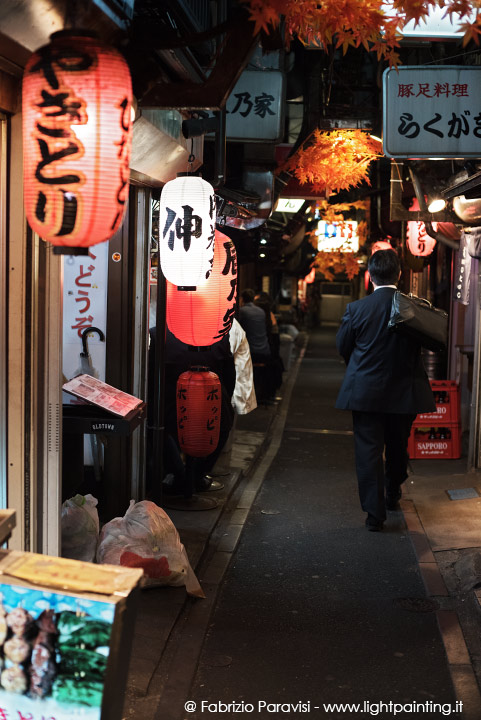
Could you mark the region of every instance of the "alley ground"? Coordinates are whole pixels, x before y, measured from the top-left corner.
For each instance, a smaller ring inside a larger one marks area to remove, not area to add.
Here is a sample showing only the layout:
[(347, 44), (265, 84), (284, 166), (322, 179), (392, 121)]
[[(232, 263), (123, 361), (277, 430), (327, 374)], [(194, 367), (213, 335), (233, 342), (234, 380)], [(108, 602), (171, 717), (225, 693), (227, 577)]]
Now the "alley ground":
[[(481, 579), (477, 546), (481, 544), (481, 497), (452, 503), (442, 488), (477, 486), (479, 474), (465, 474), (465, 460), (415, 461), (403, 502), (403, 512), (390, 512), (383, 533), (367, 533), (356, 490), (350, 414), (333, 409), (344, 368), (334, 348), (334, 330), (312, 332), (303, 355), (282, 390), (284, 398), (274, 418), (260, 458), (225, 501), (225, 511), (211, 532), (210, 542), (196, 568), (208, 600), (183, 602), (178, 590), (147, 591), (163, 594), (156, 622), (167, 625), (161, 609), (174, 607), (178, 621), (164, 633), (164, 643), (147, 681), (131, 679), (125, 717), (179, 720), (233, 716), (338, 718), (376, 716), (383, 718), (453, 717), (471, 720), (481, 717), (481, 702), (476, 678), (481, 654), (478, 640), (481, 618), (475, 587)], [(272, 411), (261, 408), (240, 420), (239, 429), (256, 437), (267, 431)], [(135, 655), (153, 652), (141, 630), (136, 635)], [(192, 524), (205, 513), (183, 513), (188, 536), (193, 537)], [(327, 703), (352, 703), (352, 708), (328, 709)], [(182, 525), (182, 515), (173, 513), (176, 526)]]

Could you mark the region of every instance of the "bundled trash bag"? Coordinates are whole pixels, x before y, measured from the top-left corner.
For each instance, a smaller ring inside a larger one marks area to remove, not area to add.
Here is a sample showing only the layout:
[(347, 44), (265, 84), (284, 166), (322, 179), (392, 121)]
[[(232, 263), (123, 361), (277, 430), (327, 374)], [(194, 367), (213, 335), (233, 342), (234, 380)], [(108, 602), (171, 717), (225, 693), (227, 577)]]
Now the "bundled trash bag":
[(94, 562), (99, 538), (99, 520), (97, 508), (98, 500), (90, 494), (84, 495), (77, 494), (63, 503), (61, 509), (62, 557), (89, 562)]
[(141, 568), (144, 570), (143, 587), (151, 587), (164, 585), (177, 586), (185, 585), (188, 594), (198, 597), (205, 597), (198, 581), (190, 565), (185, 549), (180, 540), (177, 530), (166, 513), (152, 501), (135, 502), (131, 500), (130, 505), (124, 517), (113, 519), (102, 528), (97, 553), (97, 562)]

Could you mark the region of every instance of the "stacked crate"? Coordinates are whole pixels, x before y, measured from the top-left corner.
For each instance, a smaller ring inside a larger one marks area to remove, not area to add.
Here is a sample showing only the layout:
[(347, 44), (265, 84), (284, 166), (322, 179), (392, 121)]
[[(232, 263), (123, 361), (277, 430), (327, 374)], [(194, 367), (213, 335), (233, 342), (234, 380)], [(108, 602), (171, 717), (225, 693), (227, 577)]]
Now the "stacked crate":
[(460, 396), (457, 382), (445, 380), (432, 380), (430, 382), (436, 404), (436, 411), (431, 413), (418, 414), (414, 422), (408, 444), (408, 452), (411, 459), (440, 458), (450, 459), (459, 458), (461, 454)]

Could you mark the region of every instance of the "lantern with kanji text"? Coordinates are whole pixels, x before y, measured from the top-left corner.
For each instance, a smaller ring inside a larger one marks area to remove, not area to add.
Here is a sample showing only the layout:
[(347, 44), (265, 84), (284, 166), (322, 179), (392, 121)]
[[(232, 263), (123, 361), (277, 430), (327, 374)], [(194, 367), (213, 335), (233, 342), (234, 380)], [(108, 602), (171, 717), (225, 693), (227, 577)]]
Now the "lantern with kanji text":
[(182, 175), (167, 183), (162, 190), (159, 211), (159, 254), (162, 271), (167, 280), (180, 287), (192, 289), (204, 284), (211, 274), (214, 255), (216, 210), (214, 188), (199, 176)]
[(190, 346), (205, 347), (217, 342), (229, 332), (234, 318), (237, 286), (237, 258), (234, 243), (224, 234), (215, 230), (216, 239), (212, 272), (206, 282), (195, 290), (182, 289), (167, 281), (167, 303), (166, 314), (168, 327), (178, 340)]
[[(411, 253), (416, 256), (427, 256), (432, 253), (436, 244), (436, 240), (428, 235), (426, 229), (424, 222), (418, 221), (409, 221), (407, 224), (406, 243)], [(436, 230), (435, 223), (433, 223), (434, 230)]]
[(221, 412), (221, 385), (219, 377), (205, 366), (194, 367), (180, 375), (177, 382), (176, 395), (178, 440), (182, 452), (191, 457), (205, 457), (211, 454), (217, 447), (219, 439)]
[(131, 111), (132, 95), (130, 72), (124, 59), (116, 50), (102, 43), (89, 32), (72, 30), (54, 33), (49, 44), (36, 51), (25, 66), (23, 86), (24, 200), (27, 219), (31, 227), (42, 238), (57, 246), (87, 247), (109, 239), (121, 226), (128, 199), (130, 154), (132, 131)]

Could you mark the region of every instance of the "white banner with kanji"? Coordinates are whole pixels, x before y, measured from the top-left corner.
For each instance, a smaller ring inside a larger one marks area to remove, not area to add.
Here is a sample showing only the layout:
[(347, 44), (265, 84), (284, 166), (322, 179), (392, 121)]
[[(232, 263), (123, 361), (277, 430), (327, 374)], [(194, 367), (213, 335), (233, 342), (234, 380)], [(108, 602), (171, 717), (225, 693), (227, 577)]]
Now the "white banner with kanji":
[[(91, 247), (87, 256), (64, 256), (63, 315), (63, 373), (66, 379), (70, 379), (76, 375), (85, 372), (85, 365), (81, 366), (80, 352), (82, 351), (82, 332), (89, 326), (98, 327), (105, 335), (106, 331), (107, 309), (108, 253), (109, 245), (108, 241)], [(92, 373), (101, 380), (105, 380), (105, 342), (101, 341), (98, 333), (91, 333), (87, 336), (88, 362), (92, 369)]]

